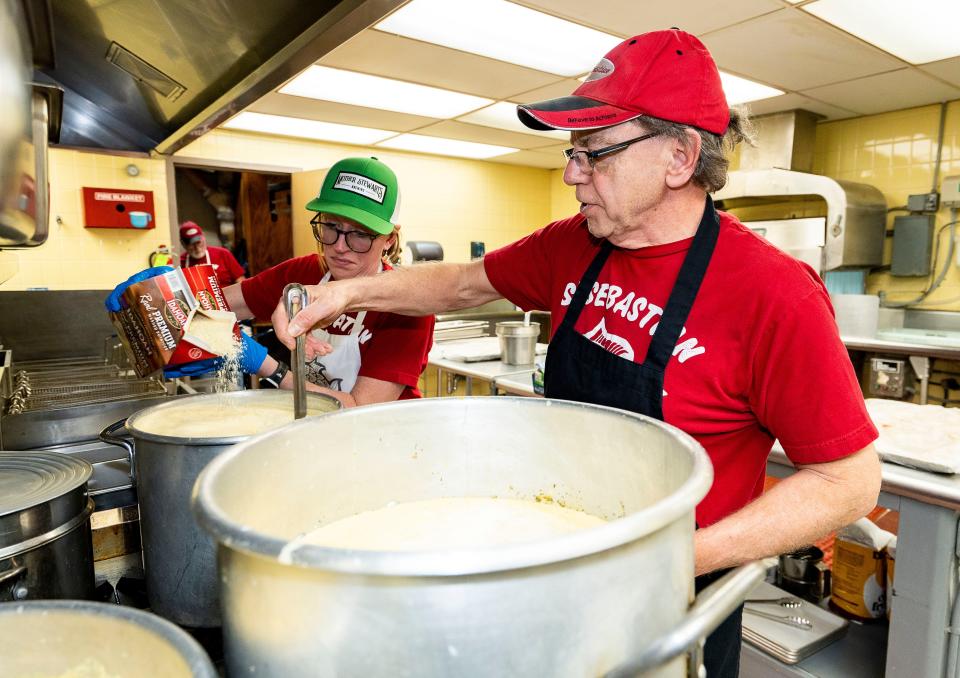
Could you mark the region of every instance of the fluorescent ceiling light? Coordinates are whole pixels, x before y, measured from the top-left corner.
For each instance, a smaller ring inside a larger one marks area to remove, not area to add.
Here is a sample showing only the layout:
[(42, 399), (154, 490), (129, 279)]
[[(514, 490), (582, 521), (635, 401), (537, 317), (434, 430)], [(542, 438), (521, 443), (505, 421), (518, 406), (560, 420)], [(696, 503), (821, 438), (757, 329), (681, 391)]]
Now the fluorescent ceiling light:
[(515, 152), (520, 149), (422, 135), (412, 134), (403, 134), (377, 144), (382, 147), (426, 153), (480, 159), (484, 159)]
[(729, 106), (768, 98), (784, 94), (784, 91), (720, 71), (721, 83)]
[(545, 131), (534, 130), (523, 125), (517, 117), (517, 105), (509, 102), (499, 102), (492, 105), (458, 118), (459, 121), (522, 133), (544, 136), (565, 140), (569, 140), (570, 132), (557, 130)]
[(437, 118), (451, 118), (493, 103), (492, 99), (360, 73), (313, 65), (280, 89), (280, 93), (353, 105)]
[(379, 30), (563, 76), (575, 76), (591, 71), (601, 57), (621, 42), (622, 38), (605, 33), (503, 0), (413, 0), (374, 26)]
[(251, 112), (242, 112), (225, 123), (221, 127), (232, 129), (256, 132), (275, 135), (334, 141), (348, 144), (371, 145), (397, 134), (398, 132), (296, 118)]
[(912, 0), (909, 4), (899, 0), (872, 0), (868, 3), (858, 0), (817, 0), (800, 8), (871, 44), (912, 64), (920, 64), (946, 59), (960, 55), (960, 40), (957, 32), (960, 25), (960, 3), (956, 0)]

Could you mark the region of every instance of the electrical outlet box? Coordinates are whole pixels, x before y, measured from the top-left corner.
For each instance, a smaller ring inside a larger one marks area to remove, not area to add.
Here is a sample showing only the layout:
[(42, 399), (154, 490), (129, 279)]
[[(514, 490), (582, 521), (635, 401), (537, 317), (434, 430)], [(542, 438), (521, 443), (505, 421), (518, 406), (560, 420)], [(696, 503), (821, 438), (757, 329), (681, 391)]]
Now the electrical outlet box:
[(873, 358), (870, 361), (870, 375), (868, 391), (870, 395), (892, 398), (904, 398), (908, 376), (908, 369), (905, 361), (901, 359)]
[(907, 201), (907, 207), (910, 212), (937, 212), (939, 205), (939, 195), (936, 191), (930, 193), (909, 195)]
[(895, 276), (924, 276), (930, 274), (934, 223), (934, 215), (916, 214), (895, 217), (893, 227), (893, 244), (891, 268), (891, 274)]
[(942, 201), (942, 205), (946, 207), (956, 208), (960, 208), (960, 175), (956, 175), (943, 178), (941, 185)]

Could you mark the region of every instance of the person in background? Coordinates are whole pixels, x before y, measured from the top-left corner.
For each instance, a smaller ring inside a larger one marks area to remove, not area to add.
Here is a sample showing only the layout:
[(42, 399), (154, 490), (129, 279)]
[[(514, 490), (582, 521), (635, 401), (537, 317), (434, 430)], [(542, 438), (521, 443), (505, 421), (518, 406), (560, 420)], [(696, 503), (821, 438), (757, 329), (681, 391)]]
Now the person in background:
[[(709, 195), (726, 183), (728, 163), (724, 152), (747, 138), (745, 116), (727, 105), (717, 67), (704, 45), (690, 34), (674, 29), (630, 37), (605, 56), (571, 96), (519, 106), (518, 115), (529, 128), (570, 130), (572, 147), (566, 151), (565, 183), (575, 188), (580, 211), (468, 264), (428, 263), (377, 276), (340, 280), (307, 289), (311, 301), (288, 326), (284, 314), (273, 315), (278, 338), (290, 346), (294, 337), (360, 309), (416, 315), (472, 307), (503, 296), (524, 309), (551, 309), (553, 331), (544, 372), (545, 396), (617, 407), (660, 419), (687, 432), (704, 446), (714, 465), (714, 483), (696, 511), (695, 570), (698, 591), (732, 566), (797, 549), (862, 516), (874, 507), (880, 487), (880, 466), (873, 444), (878, 432), (867, 414), (858, 382), (836, 326), (827, 292), (816, 272), (754, 234), (730, 214), (716, 211)], [(742, 607), (708, 636), (704, 662), (710, 678), (738, 676)], [(766, 459), (777, 438), (798, 471), (763, 494)], [(325, 352), (329, 347), (308, 335), (308, 351)]]
[(245, 279), (245, 271), (230, 251), (224, 247), (209, 246), (202, 230), (195, 222), (185, 221), (180, 226), (180, 239), (185, 251), (180, 254), (180, 266), (184, 268), (204, 264), (213, 265), (219, 284), (223, 287), (240, 282)]
[[(253, 318), (269, 320), (286, 285), (292, 282), (310, 285), (368, 277), (390, 270), (400, 255), (398, 212), (400, 196), (396, 176), (389, 167), (375, 158), (347, 158), (332, 165), (316, 198), (305, 206), (316, 214), (310, 222), (319, 252), (294, 258), (223, 290), (228, 303), (239, 319)], [(333, 350), (308, 362), (308, 389), (337, 397), (346, 407), (422, 396), (417, 385), (433, 341), (434, 316), (410, 317), (384, 312), (343, 313), (318, 335)], [(252, 357), (256, 373), (283, 387), (291, 387), (292, 378), (287, 367), (263, 351), (262, 363)]]

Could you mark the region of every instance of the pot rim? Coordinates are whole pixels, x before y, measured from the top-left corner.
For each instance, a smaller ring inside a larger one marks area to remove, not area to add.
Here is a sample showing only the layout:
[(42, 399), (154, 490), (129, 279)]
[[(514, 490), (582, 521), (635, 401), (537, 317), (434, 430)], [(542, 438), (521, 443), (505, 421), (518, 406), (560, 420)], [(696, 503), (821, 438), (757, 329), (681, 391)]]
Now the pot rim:
[[(126, 420), (125, 430), (137, 440), (186, 446), (228, 446), (250, 439), (251, 434), (213, 437), (200, 437), (160, 434), (141, 430), (136, 427), (137, 422), (158, 411), (182, 408), (197, 400), (249, 399), (258, 398), (263, 399), (290, 398), (292, 408), (292, 391), (275, 389), (251, 389), (253, 390), (232, 391), (221, 393), (207, 393), (190, 395), (168, 400), (162, 403), (136, 412)], [(324, 394), (307, 392), (308, 401), (325, 401), (335, 405), (334, 412), (342, 408), (342, 403), (334, 397)], [(318, 416), (329, 413), (324, 412), (311, 416)]]
[(142, 628), (159, 636), (173, 646), (183, 658), (194, 678), (217, 678), (218, 675), (210, 659), (198, 642), (185, 631), (172, 623), (154, 614), (135, 608), (108, 603), (72, 599), (70, 600), (35, 600), (11, 602), (0, 605), (0, 615), (16, 615), (36, 611), (40, 613), (53, 612), (79, 613), (131, 622)]
[[(214, 487), (217, 477), (232, 460), (271, 436), (314, 423), (302, 421), (252, 437), (211, 461), (201, 473), (194, 487), (191, 503), (198, 522), (223, 546), (290, 565), (351, 574), (395, 576), (460, 576), (491, 573), (538, 566), (596, 554), (626, 545), (689, 515), (692, 524), (695, 507), (706, 494), (713, 481), (712, 465), (703, 447), (692, 437), (675, 427), (647, 416), (609, 407), (562, 400), (499, 396), (495, 398), (443, 398), (444, 401), (470, 401), (480, 407), (487, 401), (503, 406), (546, 407), (599, 410), (613, 415), (663, 427), (674, 433), (682, 447), (692, 458), (691, 475), (674, 491), (653, 505), (602, 525), (548, 540), (485, 548), (433, 551), (377, 551), (344, 549), (305, 544), (293, 546), (293, 542), (255, 531), (230, 519), (214, 498)], [(361, 416), (377, 416), (378, 411), (399, 407), (412, 408), (433, 406), (429, 398), (417, 401), (398, 401), (362, 407)], [(332, 415), (339, 417), (357, 416), (358, 409), (345, 409)]]

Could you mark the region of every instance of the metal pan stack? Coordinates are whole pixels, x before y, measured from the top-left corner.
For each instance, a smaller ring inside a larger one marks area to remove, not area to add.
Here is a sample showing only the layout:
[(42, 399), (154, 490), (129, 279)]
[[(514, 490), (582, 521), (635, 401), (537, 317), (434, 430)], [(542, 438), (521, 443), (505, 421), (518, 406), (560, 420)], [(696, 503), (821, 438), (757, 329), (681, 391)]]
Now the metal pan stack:
[[(743, 640), (787, 664), (796, 664), (843, 636), (847, 632), (848, 621), (808, 601), (803, 601), (798, 607), (787, 609), (772, 603), (765, 604), (747, 603), (748, 608), (774, 615), (803, 617), (811, 622), (811, 628), (802, 628), (747, 612), (743, 616)], [(790, 596), (789, 592), (762, 581), (750, 593), (748, 600), (762, 599), (771, 601)]]

